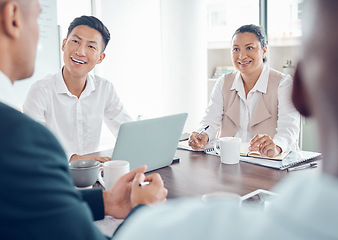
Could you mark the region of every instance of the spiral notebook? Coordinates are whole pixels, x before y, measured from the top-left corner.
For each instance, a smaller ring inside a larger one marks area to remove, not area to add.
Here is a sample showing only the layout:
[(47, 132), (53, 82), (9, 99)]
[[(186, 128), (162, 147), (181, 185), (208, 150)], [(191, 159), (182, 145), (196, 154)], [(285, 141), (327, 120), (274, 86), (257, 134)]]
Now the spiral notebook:
[(240, 161), (254, 164), (263, 166), (277, 169), (282, 170), (284, 170), (292, 166), (302, 163), (310, 162), (319, 159), (317, 158), (321, 156), (321, 153), (316, 152), (304, 151), (291, 151), (282, 161), (278, 161), (274, 160), (257, 158), (253, 157), (240, 157)]

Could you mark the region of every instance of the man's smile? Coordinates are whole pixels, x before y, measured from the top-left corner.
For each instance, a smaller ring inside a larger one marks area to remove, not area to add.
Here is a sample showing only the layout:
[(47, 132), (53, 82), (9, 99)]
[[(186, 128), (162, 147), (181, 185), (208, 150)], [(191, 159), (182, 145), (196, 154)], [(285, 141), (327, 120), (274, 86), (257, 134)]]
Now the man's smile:
[(86, 62), (75, 59), (71, 57), (71, 60), (76, 63), (79, 64), (85, 64)]

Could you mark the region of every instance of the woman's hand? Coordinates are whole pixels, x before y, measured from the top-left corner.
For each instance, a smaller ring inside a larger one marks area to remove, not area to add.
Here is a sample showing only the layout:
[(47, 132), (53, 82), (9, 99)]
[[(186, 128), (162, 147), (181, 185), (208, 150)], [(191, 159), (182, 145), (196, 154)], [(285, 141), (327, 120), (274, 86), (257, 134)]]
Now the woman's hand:
[(208, 143), (209, 139), (209, 137), (207, 133), (202, 133), (197, 139), (196, 136), (200, 133), (196, 132), (193, 132), (190, 137), (188, 141), (189, 141), (189, 146), (196, 150), (204, 149), (205, 145)]
[(249, 143), (250, 144), (249, 149), (251, 151), (259, 151), (261, 155), (269, 157), (274, 157), (278, 155), (282, 152), (282, 149), (274, 143), (270, 136), (269, 136), (265, 134), (258, 134), (253, 137)]

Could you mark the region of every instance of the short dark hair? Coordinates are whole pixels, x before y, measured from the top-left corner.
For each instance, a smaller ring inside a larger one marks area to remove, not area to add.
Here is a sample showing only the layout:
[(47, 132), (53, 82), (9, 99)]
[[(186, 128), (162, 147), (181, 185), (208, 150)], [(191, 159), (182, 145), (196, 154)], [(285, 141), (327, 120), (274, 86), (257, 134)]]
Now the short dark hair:
[[(262, 50), (266, 45), (267, 47), (268, 43), (263, 27), (257, 26), (253, 24), (249, 24), (251, 25), (244, 25), (237, 29), (234, 34), (233, 33), (232, 39), (239, 33), (245, 33), (247, 32), (255, 34), (257, 38), (261, 45)], [(264, 57), (262, 62), (266, 62), (266, 57)]]
[(104, 43), (103, 51), (104, 51), (110, 39), (110, 34), (108, 29), (107, 28), (100, 20), (93, 16), (87, 16), (83, 15), (83, 16), (75, 18), (70, 24), (68, 28), (67, 37), (68, 39), (68, 37), (74, 28), (81, 25), (84, 25), (94, 29), (98, 31), (102, 36)]

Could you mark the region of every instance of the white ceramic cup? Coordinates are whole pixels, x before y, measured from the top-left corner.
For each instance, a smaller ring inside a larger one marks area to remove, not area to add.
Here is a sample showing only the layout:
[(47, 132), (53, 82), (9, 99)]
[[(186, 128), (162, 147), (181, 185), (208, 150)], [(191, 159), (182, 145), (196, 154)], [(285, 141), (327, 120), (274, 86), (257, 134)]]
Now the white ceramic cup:
[[(235, 164), (239, 163), (240, 154), (241, 140), (240, 138), (234, 137), (223, 137), (215, 141), (214, 146), (215, 151), (220, 155), (221, 161), (222, 163), (227, 164)], [(217, 148), (218, 145), (220, 149)]]
[(239, 206), (241, 205), (241, 198), (238, 194), (227, 192), (211, 192), (213, 193), (208, 193), (203, 195), (202, 198), (202, 200), (206, 202), (215, 201), (223, 201), (232, 202)]
[[(111, 188), (120, 177), (124, 175), (130, 171), (130, 165), (128, 161), (120, 160), (110, 160), (112, 161), (105, 162), (98, 172), (98, 179), (101, 185), (107, 190)], [(101, 173), (103, 170), (103, 178)]]

